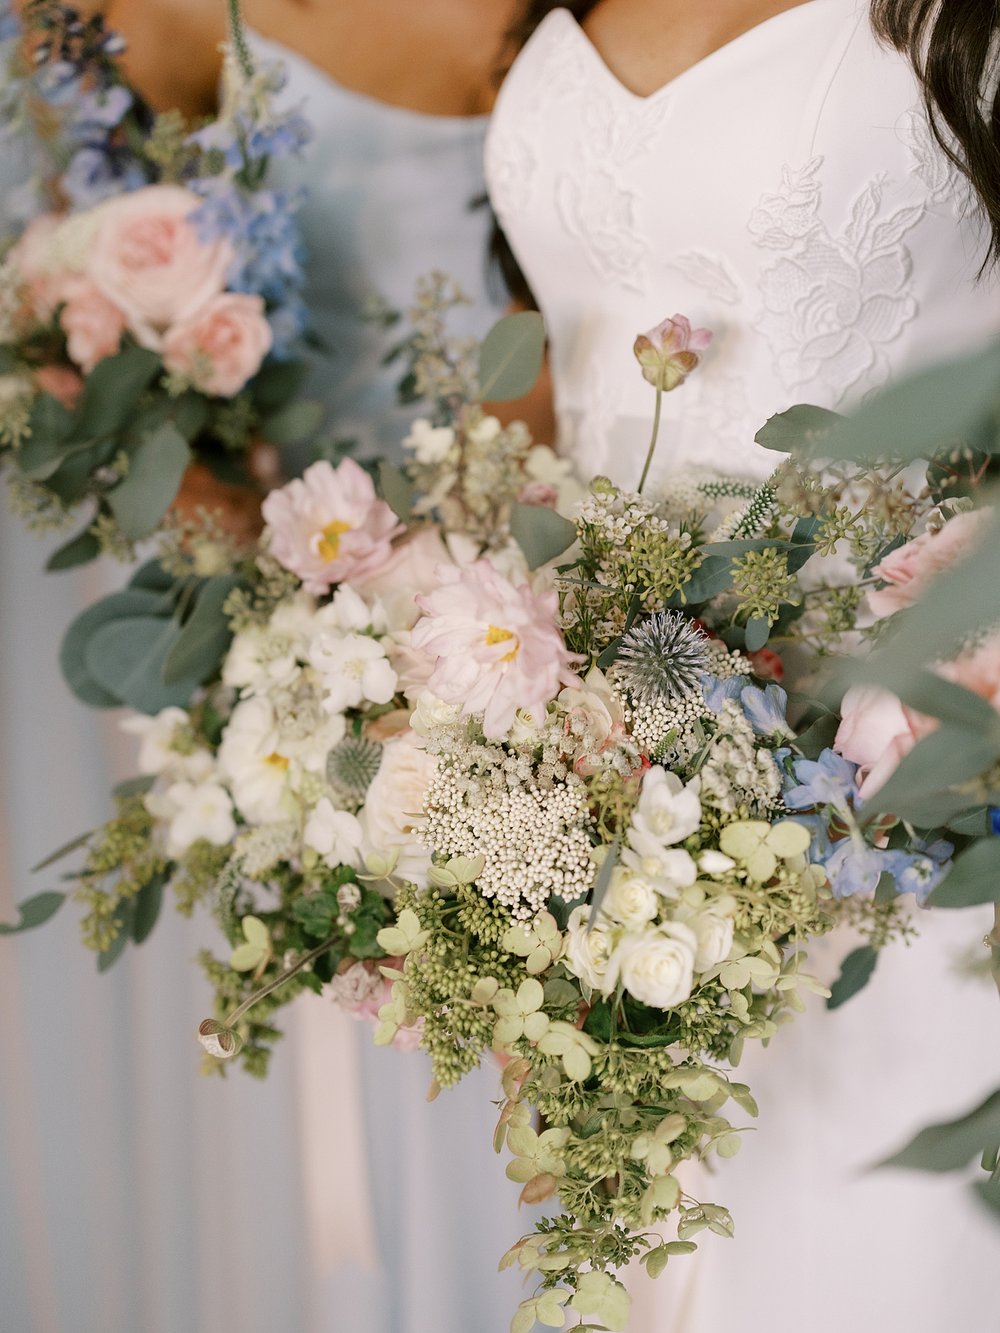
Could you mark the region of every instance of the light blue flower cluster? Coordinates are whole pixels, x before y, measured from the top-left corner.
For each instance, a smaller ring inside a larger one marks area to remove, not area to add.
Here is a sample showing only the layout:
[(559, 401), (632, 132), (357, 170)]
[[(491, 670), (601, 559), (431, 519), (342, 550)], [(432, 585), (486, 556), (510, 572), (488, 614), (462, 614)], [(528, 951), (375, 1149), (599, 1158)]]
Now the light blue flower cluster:
[(914, 840), (907, 849), (879, 848), (868, 842), (855, 817), (857, 798), (856, 766), (827, 748), (814, 760), (793, 757), (788, 749), (776, 752), (784, 778), (784, 800), (789, 809), (807, 813), (799, 819), (810, 824), (814, 832), (810, 857), (825, 868), (835, 897), (874, 893), (884, 874), (892, 878), (898, 893), (912, 892), (921, 904), (946, 874), (954, 848), (943, 838), (931, 843)]
[(751, 683), (749, 677), (739, 676), (721, 679), (711, 675), (704, 675), (702, 682), (707, 706), (711, 712), (718, 714), (728, 701), (737, 702), (758, 736), (775, 739), (789, 739), (795, 734), (787, 720), (786, 714), (788, 699), (787, 693), (773, 682), (762, 688)]

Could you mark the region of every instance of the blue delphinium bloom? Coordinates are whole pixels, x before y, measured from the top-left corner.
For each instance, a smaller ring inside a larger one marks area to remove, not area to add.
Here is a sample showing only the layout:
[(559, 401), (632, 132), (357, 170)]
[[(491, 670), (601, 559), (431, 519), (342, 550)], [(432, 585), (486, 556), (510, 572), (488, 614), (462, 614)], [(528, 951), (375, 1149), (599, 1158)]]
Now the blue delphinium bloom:
[(711, 713), (720, 714), (726, 702), (733, 701), (739, 702), (742, 691), (752, 683), (747, 676), (738, 676), (722, 679), (706, 673), (701, 679), (701, 685), (704, 692), (706, 705)]
[(817, 760), (797, 759), (793, 765), (794, 778), (786, 778), (784, 797), (787, 806), (799, 810), (831, 806), (842, 813), (848, 813), (857, 789), (856, 778), (857, 766), (826, 748)]
[(756, 734), (765, 737), (775, 737), (788, 738), (793, 736), (794, 732), (787, 722), (786, 713), (788, 698), (787, 693), (777, 684), (771, 683), (762, 689), (754, 685), (746, 685), (738, 696), (744, 713), (752, 725)]
[(109, 197), (140, 188), (148, 183), (145, 173), (129, 153), (117, 153), (90, 146), (77, 150), (59, 181), (62, 188), (74, 210), (88, 210)]
[(860, 835), (852, 835), (835, 843), (831, 853), (823, 862), (829, 878), (831, 889), (835, 897), (840, 899), (857, 894), (873, 893), (883, 872), (889, 869), (888, 858), (892, 854), (870, 846)]
[(930, 844), (917, 841), (913, 850), (895, 850), (887, 853), (885, 869), (894, 877), (899, 893), (912, 892), (921, 905), (942, 880), (950, 867), (950, 860), (954, 850), (954, 846), (943, 838)]

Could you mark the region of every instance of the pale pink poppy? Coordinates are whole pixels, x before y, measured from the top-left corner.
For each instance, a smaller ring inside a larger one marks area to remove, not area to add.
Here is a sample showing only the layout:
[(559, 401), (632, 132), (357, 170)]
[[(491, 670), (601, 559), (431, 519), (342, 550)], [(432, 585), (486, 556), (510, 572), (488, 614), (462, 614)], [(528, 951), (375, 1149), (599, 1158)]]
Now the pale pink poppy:
[(642, 368), (643, 377), (650, 383), (663, 391), (670, 391), (680, 386), (700, 362), (700, 353), (707, 349), (712, 340), (712, 331), (705, 329), (692, 329), (689, 320), (683, 315), (676, 314), (635, 339), (633, 351)]
[(322, 596), (332, 585), (370, 575), (386, 564), (392, 553), (392, 540), (404, 530), (389, 506), (377, 497), (371, 477), (354, 461), (347, 458), (336, 468), (324, 460), (307, 467), (302, 477), (269, 494), (262, 505), (262, 513), (269, 530), (271, 553), (285, 568), (298, 576), (309, 593)]
[(486, 560), (479, 560), (465, 569), (445, 565), (438, 568), (438, 589), (417, 599), (425, 615), (412, 632), (412, 646), (435, 657), (435, 665), (427, 686), (438, 698), (461, 707), (465, 715), (482, 713), (484, 734), (493, 740), (508, 734), (518, 710), (540, 717), (562, 687), (581, 683), (570, 666), (577, 659), (568, 651), (557, 625), (558, 598), (554, 592), (535, 593), (527, 582), (515, 587)]

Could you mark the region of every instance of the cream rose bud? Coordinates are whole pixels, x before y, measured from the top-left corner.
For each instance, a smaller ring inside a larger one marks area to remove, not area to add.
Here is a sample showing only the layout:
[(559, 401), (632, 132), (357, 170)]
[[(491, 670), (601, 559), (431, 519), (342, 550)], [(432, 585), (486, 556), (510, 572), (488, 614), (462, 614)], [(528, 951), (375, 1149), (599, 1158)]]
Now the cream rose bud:
[(627, 991), (636, 999), (654, 1008), (669, 1009), (686, 1000), (692, 991), (698, 942), (694, 932), (687, 926), (674, 922), (640, 935), (626, 935), (618, 945), (609, 964), (609, 970), (616, 970)]
[(658, 915), (659, 899), (655, 889), (647, 880), (619, 866), (614, 872), (600, 908), (600, 912), (630, 929), (640, 928)]
[(457, 721), (461, 715), (461, 706), (445, 702), (429, 691), (425, 690), (418, 696), (410, 722), (411, 729), (418, 735), (424, 737), (439, 726), (447, 726)]
[(585, 985), (606, 995), (613, 991), (617, 983), (617, 971), (609, 972), (609, 964), (613, 953), (611, 937), (606, 928), (598, 920), (591, 929), (589, 924), (591, 909), (589, 905), (582, 905), (573, 909), (568, 920), (562, 961), (571, 973), (579, 978)]
[(437, 759), (421, 748), (417, 736), (407, 733), (384, 744), (380, 767), (367, 792), (360, 818), (364, 835), (363, 852), (385, 856), (397, 849), (399, 853), (395, 874), (421, 888), (425, 888), (431, 859), (430, 849), (421, 841), (420, 830), (424, 816), (424, 802), (427, 790), (437, 771)]
[(233, 250), (227, 239), (201, 240), (190, 217), (204, 202), (190, 190), (174, 185), (153, 185), (113, 198), (99, 207), (99, 221), (87, 259), (86, 274), (108, 299), (124, 312), (131, 331), (143, 345), (159, 350), (164, 331), (176, 323), (192, 318), (225, 289), (226, 275), (233, 258)]
[(240, 392), (259, 370), (272, 345), (272, 332), (264, 312), (264, 302), (260, 296), (240, 293), (224, 293), (214, 298), (195, 315), (172, 326), (163, 338), (163, 358), (166, 368), (208, 395), (230, 398)]
[(731, 899), (718, 899), (710, 902), (701, 910), (684, 922), (695, 933), (697, 948), (694, 964), (695, 972), (702, 973), (727, 959), (732, 947), (734, 932), (733, 918), (730, 914), (735, 908), (735, 901)]

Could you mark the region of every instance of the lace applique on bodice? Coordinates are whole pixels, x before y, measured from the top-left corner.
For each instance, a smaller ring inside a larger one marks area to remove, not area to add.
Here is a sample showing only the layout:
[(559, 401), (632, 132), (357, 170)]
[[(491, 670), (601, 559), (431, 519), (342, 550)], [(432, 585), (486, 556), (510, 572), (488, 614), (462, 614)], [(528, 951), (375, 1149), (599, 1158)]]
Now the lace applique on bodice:
[(561, 448), (574, 456), (583, 472), (606, 472), (630, 482), (645, 450), (653, 399), (631, 356), (635, 335), (677, 311), (716, 333), (701, 370), (665, 402), (660, 470), (693, 465), (764, 476), (775, 458), (752, 442), (765, 418), (803, 400), (841, 408), (867, 395), (900, 370), (966, 346), (1000, 329), (996, 285), (978, 278), (984, 234), (959, 177), (932, 137), (909, 64), (876, 44), (861, 0), (813, 0), (761, 24), (645, 99), (620, 85), (567, 10), (548, 15), (516, 62), (503, 87), (487, 142), (487, 173), (494, 205), (549, 325)]

